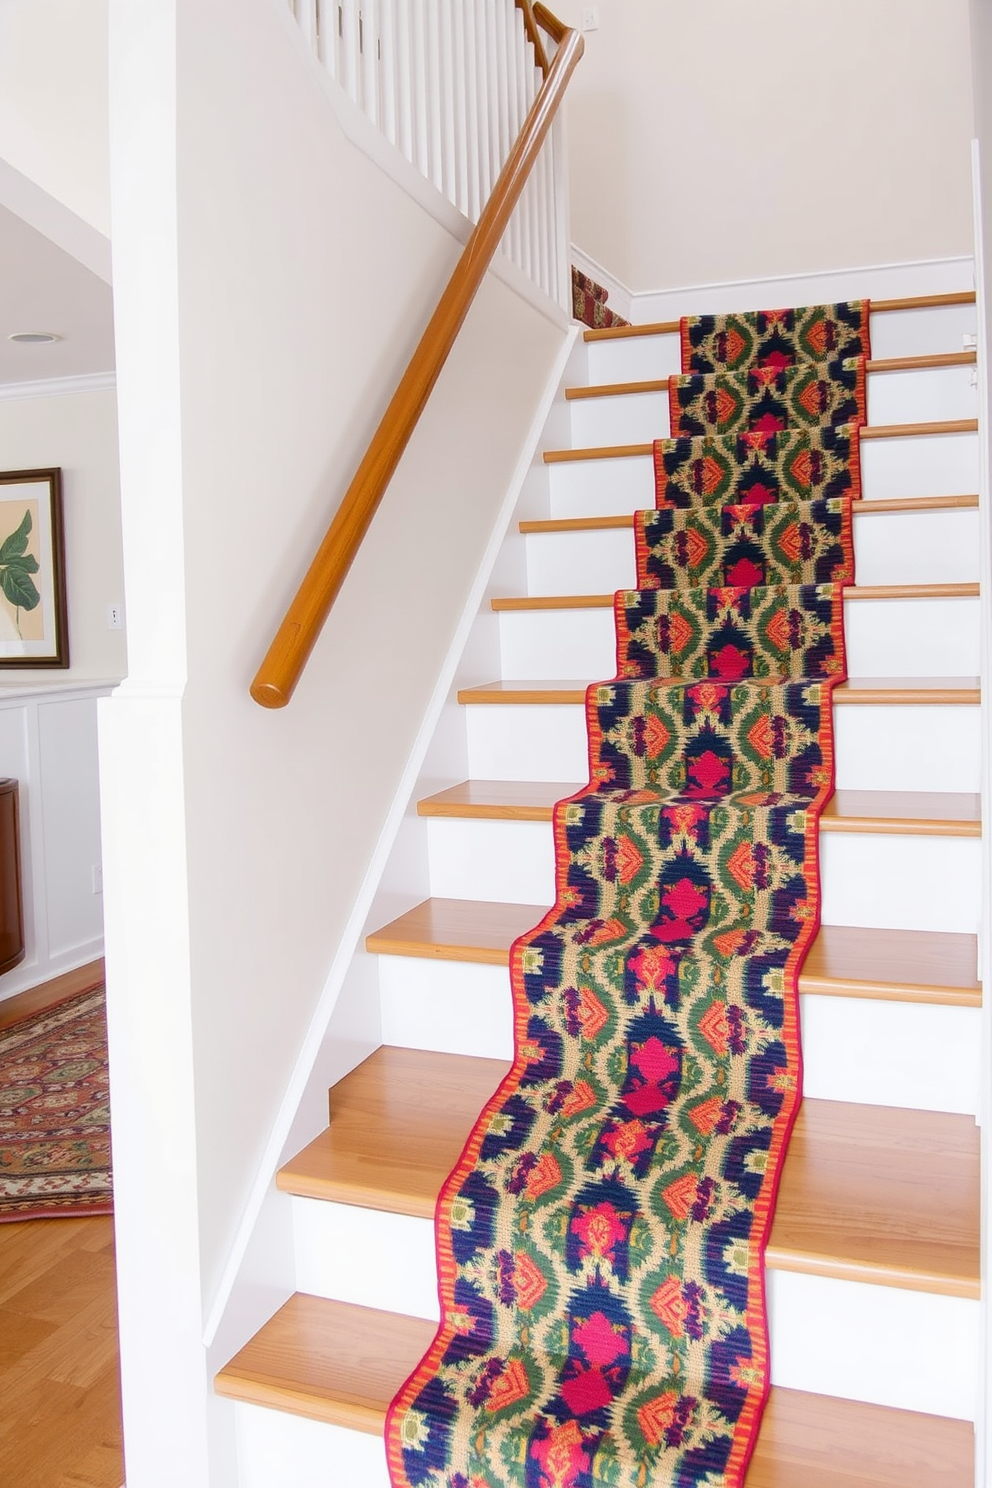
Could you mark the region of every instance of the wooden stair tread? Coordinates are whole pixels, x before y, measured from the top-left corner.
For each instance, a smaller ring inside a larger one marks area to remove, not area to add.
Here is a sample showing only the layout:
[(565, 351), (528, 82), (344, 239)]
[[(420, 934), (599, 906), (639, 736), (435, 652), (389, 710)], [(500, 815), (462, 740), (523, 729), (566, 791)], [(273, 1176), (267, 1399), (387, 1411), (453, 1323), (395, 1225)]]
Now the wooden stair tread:
[[(977, 1007), (981, 1005), (981, 984), (976, 980), (977, 946), (974, 934), (876, 929), (822, 925), (807, 956), (800, 978), (800, 992)], [(511, 942), (537, 924), (547, 907), (525, 904), (434, 898), (423, 902), (367, 937), (366, 948), (370, 953), (507, 966)]]
[[(869, 312), (873, 315), (898, 311), (946, 307), (976, 303), (975, 291), (962, 291), (943, 294), (909, 297), (872, 301)], [(618, 340), (647, 335), (677, 334), (680, 329), (680, 320), (619, 327), (588, 329), (584, 332), (584, 341), (589, 342), (604, 340)]]
[[(767, 1258), (772, 1267), (970, 1297), (978, 1296), (978, 1128), (969, 1116), (805, 1100), (787, 1154)], [(279, 1172), (278, 1187), (291, 1193), (426, 1218), (432, 1217), (439, 1189), (458, 1157), (474, 1122), (508, 1066), (505, 1062), (388, 1047), (377, 1051), (331, 1089), (331, 1125)]]
[[(381, 1436), (389, 1403), (427, 1349), (436, 1329), (432, 1322), (296, 1293), (216, 1377), (215, 1388), (223, 1396), (288, 1411)], [(907, 1488), (908, 1484), (925, 1482), (928, 1488), (971, 1488), (973, 1469), (973, 1432), (969, 1423), (777, 1388), (771, 1389), (745, 1488)]]
[[(844, 832), (981, 837), (980, 796), (976, 793), (885, 791), (842, 789), (835, 791), (821, 818), (821, 830)], [(576, 783), (493, 780), (467, 780), (418, 801), (418, 812), (420, 816), (550, 821), (554, 803), (573, 795), (583, 787)]]
[[(954, 582), (877, 585), (848, 585), (845, 590), (845, 601), (913, 599), (974, 598), (979, 596), (980, 588), (978, 582)], [(494, 612), (530, 612), (581, 609), (612, 609), (614, 605), (614, 593), (595, 594), (499, 596), (489, 601)]]
[[(978, 432), (978, 419), (923, 421), (893, 425), (863, 425), (860, 432), (861, 440), (897, 438)], [(653, 444), (640, 442), (635, 444), (544, 451), (543, 462), (550, 464), (584, 460), (640, 457), (653, 455)]]
[[(951, 678), (851, 678), (833, 690), (833, 703), (837, 705), (976, 705), (980, 702), (979, 678), (975, 677)], [(469, 705), (583, 705), (590, 682), (582, 680), (499, 680), (458, 690), (458, 703)]]
[[(920, 512), (963, 509), (977, 509), (979, 501), (977, 494), (943, 496), (865, 499), (857, 499), (851, 504), (854, 516), (909, 512)], [(626, 514), (591, 517), (522, 520), (517, 524), (522, 534), (549, 534), (567, 532), (633, 529), (634, 513)]]
[(372, 1434), (382, 1434), (387, 1406), (430, 1343), (437, 1328), (428, 1321), (296, 1293), (285, 1304), (215, 1377), (215, 1389), (219, 1395), (280, 1410)]
[[(977, 365), (977, 352), (973, 349), (956, 352), (867, 360), (866, 369), (867, 373), (878, 373), (927, 370)], [(661, 393), (669, 391), (670, 377), (622, 383), (581, 385), (565, 388), (565, 399), (571, 401), (597, 397), (620, 396), (644, 393)]]

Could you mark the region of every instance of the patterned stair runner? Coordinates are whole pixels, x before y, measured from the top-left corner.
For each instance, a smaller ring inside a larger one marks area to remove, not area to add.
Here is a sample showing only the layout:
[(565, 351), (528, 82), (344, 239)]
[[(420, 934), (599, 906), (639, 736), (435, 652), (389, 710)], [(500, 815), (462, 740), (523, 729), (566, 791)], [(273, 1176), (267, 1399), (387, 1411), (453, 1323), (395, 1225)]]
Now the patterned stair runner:
[(439, 1198), (436, 1230), (443, 1317), (432, 1347), (392, 1404), (386, 1431), (390, 1470), (395, 1488), (741, 1488), (769, 1387), (763, 1259), (784, 1152), (801, 1097), (797, 975), (819, 920), (818, 818), (833, 789), (832, 687), (845, 676), (842, 587), (854, 579), (850, 500), (859, 494), (858, 427), (863, 418), (868, 303), (773, 313), (683, 321), (683, 377), (671, 380), (672, 438), (656, 444), (657, 509), (636, 517), (637, 589), (617, 595), (618, 676), (587, 691), (590, 784), (555, 808), (556, 905), (511, 951), (516, 1046), (513, 1067), (482, 1114)]

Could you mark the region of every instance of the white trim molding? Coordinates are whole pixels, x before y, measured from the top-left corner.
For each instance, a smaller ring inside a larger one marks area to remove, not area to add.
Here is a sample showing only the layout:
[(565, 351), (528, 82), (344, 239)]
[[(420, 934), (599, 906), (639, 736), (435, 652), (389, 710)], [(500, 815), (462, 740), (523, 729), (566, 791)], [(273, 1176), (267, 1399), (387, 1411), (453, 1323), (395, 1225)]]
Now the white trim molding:
[(99, 392), (116, 389), (116, 372), (105, 372), (13, 383), (0, 384), (0, 402), (56, 396), (69, 396), (84, 393)]
[(974, 259), (969, 256), (852, 267), (835, 271), (814, 271), (645, 291), (633, 291), (573, 243), (572, 262), (610, 291), (609, 305), (637, 325), (676, 319), (681, 316), (792, 305), (828, 303), (852, 297), (891, 298), (972, 290), (975, 284)]

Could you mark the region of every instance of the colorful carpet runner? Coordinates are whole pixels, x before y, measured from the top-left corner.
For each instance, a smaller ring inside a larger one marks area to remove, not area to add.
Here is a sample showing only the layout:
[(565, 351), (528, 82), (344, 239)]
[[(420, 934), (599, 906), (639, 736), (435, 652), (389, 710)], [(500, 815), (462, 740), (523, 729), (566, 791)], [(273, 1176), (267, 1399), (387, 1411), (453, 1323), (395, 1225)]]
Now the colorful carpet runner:
[(593, 329), (611, 328), (627, 326), (631, 323), (607, 307), (608, 292), (605, 288), (573, 266), (571, 272), (572, 283), (573, 317)]
[(0, 1222), (39, 1218), (109, 1214), (113, 1212), (110, 1154), (109, 1081), (104, 987), (100, 985), (28, 1017), (0, 1033)]
[(868, 303), (682, 322), (683, 376), (671, 379), (672, 437), (656, 443), (657, 509), (637, 515), (637, 590), (617, 594), (618, 678), (587, 691), (590, 784), (555, 808), (556, 905), (510, 952), (516, 1029), (514, 1066), (480, 1118), (439, 1199), (436, 1223), (442, 1321), (431, 1349), (392, 1404), (386, 1434), (394, 1488), (741, 1488), (769, 1387), (763, 1260), (784, 1153), (801, 1095), (797, 977), (819, 919), (818, 819), (833, 787), (832, 688), (845, 674), (842, 589), (853, 577), (851, 498), (859, 494), (858, 423), (863, 420)]

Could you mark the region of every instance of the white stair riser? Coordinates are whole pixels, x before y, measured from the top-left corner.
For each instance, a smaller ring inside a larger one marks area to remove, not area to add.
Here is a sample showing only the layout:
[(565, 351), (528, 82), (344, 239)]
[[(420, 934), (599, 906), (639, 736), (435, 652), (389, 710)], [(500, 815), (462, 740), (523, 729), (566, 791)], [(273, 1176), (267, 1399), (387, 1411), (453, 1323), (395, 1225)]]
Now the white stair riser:
[[(957, 352), (964, 350), (964, 337), (975, 333), (977, 325), (976, 306), (969, 305), (873, 314), (870, 325), (872, 359)], [(660, 336), (643, 336), (588, 342), (588, 376), (590, 385), (654, 379), (671, 376), (681, 371), (679, 336), (671, 333)]]
[[(847, 670), (850, 677), (894, 677), (975, 676), (979, 670), (979, 602), (977, 598), (846, 600), (844, 607)], [(604, 607), (499, 612), (502, 676), (512, 680), (534, 680), (586, 678), (608, 680), (616, 677), (616, 635), (613, 609)]]
[[(972, 838), (832, 833), (821, 833), (822, 919), (827, 923), (870, 927), (975, 933), (979, 921), (980, 842)], [(431, 892), (434, 897), (471, 898), (488, 902), (551, 903), (554, 897), (554, 847), (551, 823), (434, 818), (427, 821)]]
[[(878, 425), (973, 418), (977, 416), (977, 387), (974, 383), (974, 368), (966, 367), (871, 373), (868, 377), (868, 424)], [(640, 392), (569, 400), (572, 447), (584, 448), (637, 443), (668, 437), (671, 431), (668, 392)]]
[[(979, 489), (979, 447), (976, 433), (952, 433), (863, 440), (862, 445), (862, 487), (865, 500), (972, 494)], [(622, 515), (655, 505), (653, 462), (650, 455), (554, 462), (550, 467), (550, 518)]]
[(822, 832), (821, 836), (822, 920), (826, 924), (903, 929), (945, 930), (976, 933), (980, 917), (981, 847), (979, 838)]
[[(850, 789), (973, 792), (980, 790), (979, 753), (980, 712), (977, 706), (887, 705), (836, 706), (834, 712), (837, 787)], [(465, 712), (470, 776), (475, 779), (587, 781), (588, 777), (588, 749), (583, 706), (576, 704), (487, 705), (469, 706)]]
[[(806, 1094), (820, 1099), (976, 1114), (980, 1051), (980, 1014), (976, 1009), (816, 995), (801, 998)], [(509, 1060), (513, 1052), (512, 1003), (507, 968), (383, 955), (378, 959), (384, 1040), (387, 1044)], [(543, 911), (535, 907), (535, 925)]]
[[(858, 515), (854, 521), (855, 573), (859, 584), (953, 583), (978, 581), (979, 525), (976, 508), (916, 513), (872, 513), (867, 502), (869, 515)], [(527, 593), (534, 595), (610, 593), (635, 587), (636, 568), (632, 528), (529, 534), (525, 537), (527, 560)]]
[(238, 1460), (238, 1488), (391, 1488), (382, 1436), (366, 1434), (286, 1412), (238, 1402), (234, 1407)]
[[(964, 1299), (768, 1269), (768, 1292), (773, 1382), (782, 1387), (834, 1394), (891, 1406), (969, 1418), (973, 1410), (976, 1380), (978, 1304)], [(385, 1275), (402, 1253), (404, 1273), (419, 1268), (419, 1280), (410, 1279), (407, 1312), (434, 1320), (438, 1317), (433, 1222), (367, 1210), (338, 1220), (318, 1211), (349, 1207), (298, 1200), (293, 1222), (300, 1235), (312, 1224), (313, 1232), (297, 1242), (306, 1257), (306, 1290), (317, 1295), (384, 1308), (389, 1304), (374, 1299), (393, 1290)], [(335, 1243), (344, 1234), (347, 1260)]]
[(768, 1271), (768, 1289), (772, 1383), (783, 1387), (856, 1399), (883, 1406), (974, 1420), (977, 1399), (980, 1308), (978, 1301), (781, 1271)]

